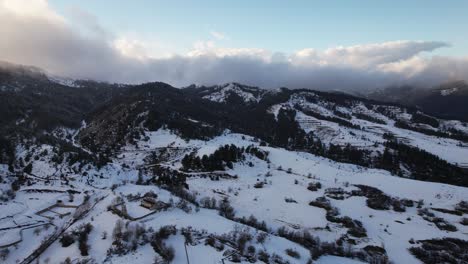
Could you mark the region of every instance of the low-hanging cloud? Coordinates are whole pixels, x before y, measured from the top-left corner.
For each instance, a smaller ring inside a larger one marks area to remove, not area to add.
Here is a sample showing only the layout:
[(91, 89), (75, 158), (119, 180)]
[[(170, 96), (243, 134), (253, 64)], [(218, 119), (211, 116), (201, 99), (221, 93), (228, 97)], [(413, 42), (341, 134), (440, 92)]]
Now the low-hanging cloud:
[(87, 20), (83, 24), (86, 30), (82, 30), (48, 8), (46, 0), (26, 1), (29, 8), (26, 13), (20, 9), (22, 0), (0, 0), (0, 60), (41, 67), (53, 74), (67, 77), (93, 79), (113, 82), (136, 83), (151, 81), (162, 81), (178, 86), (185, 86), (193, 83), (210, 85), (234, 81), (269, 88), (280, 87), (349, 90), (369, 89), (393, 85), (412, 84), (423, 86), (431, 86), (451, 80), (466, 80), (468, 76), (468, 58), (429, 56), (431, 51), (449, 46), (449, 43), (434, 41), (400, 41), (331, 48), (323, 51), (312, 49), (304, 49), (291, 54), (277, 53), (262, 49), (242, 48), (238, 49), (217, 47), (213, 42), (197, 44), (194, 49), (186, 54), (158, 58), (146, 56), (144, 45), (137, 41), (123, 41), (104, 29), (88, 14), (75, 9), (75, 20)]

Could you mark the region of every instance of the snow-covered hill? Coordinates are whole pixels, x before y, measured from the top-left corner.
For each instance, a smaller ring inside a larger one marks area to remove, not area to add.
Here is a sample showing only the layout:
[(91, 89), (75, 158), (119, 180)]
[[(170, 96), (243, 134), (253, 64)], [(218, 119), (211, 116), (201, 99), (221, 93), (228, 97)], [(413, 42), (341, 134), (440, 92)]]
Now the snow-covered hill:
[[(456, 131), (461, 134), (466, 135), (468, 124), (463, 122), (455, 122), (428, 117), (437, 123), (436, 127), (422, 122), (416, 117), (425, 115), (420, 112), (392, 105), (383, 105), (367, 103), (357, 100), (348, 102), (346, 106), (336, 102), (324, 99), (319, 95), (307, 91), (293, 95), (287, 102), (271, 106), (270, 111), (275, 115), (282, 109), (293, 109), (297, 111), (296, 120), (306, 132), (312, 132), (326, 144), (337, 144), (343, 146), (350, 144), (356, 147), (376, 151), (383, 150), (383, 146), (386, 141), (386, 136), (391, 135), (409, 145), (420, 148), (454, 164), (461, 164), (466, 163), (468, 155), (468, 144), (449, 137), (438, 136), (436, 132), (447, 133)], [(343, 120), (348, 123), (344, 125), (336, 121)], [(405, 123), (410, 125), (402, 127), (399, 123)]]
[[(71, 106), (56, 98), (54, 108), (46, 103), (33, 109), (48, 109), (48, 126), (40, 125), (43, 115), (34, 115), (27, 103), (27, 93), (43, 92), (36, 97), (43, 102), (54, 96), (44, 87), (31, 86), (31, 78), (13, 98), (18, 101), (16, 114), (3, 120), (0, 141), (0, 263), (320, 263), (466, 263), (468, 243), (468, 174), (464, 168), (468, 165), (468, 124), (457, 120), (442, 120), (426, 114), (415, 108), (373, 101), (342, 94), (286, 89), (271, 91), (235, 84), (207, 87), (176, 89), (160, 82), (136, 86), (106, 85), (107, 93), (95, 94), (92, 82), (80, 87), (54, 86), (53, 91), (81, 92), (82, 101)], [(11, 113), (0, 106), (1, 114)], [(75, 122), (65, 122), (71, 115)]]
[(468, 96), (468, 84), (464, 81), (455, 81), (439, 85), (435, 87), (425, 87), (427, 88), (409, 86), (391, 87), (380, 90), (372, 91), (364, 95), (378, 100), (392, 102), (397, 102), (408, 105), (416, 105), (425, 112), (435, 116), (447, 119), (457, 119), (465, 121), (468, 121), (468, 111), (466, 107), (466, 103)]
[(268, 91), (260, 89), (257, 87), (248, 86), (236, 83), (225, 83), (227, 84), (217, 86), (207, 87), (198, 87), (196, 90), (197, 93), (205, 99), (216, 102), (223, 103), (227, 102), (231, 97), (236, 97), (241, 99), (241, 101), (248, 103), (258, 103), (266, 92)]
[[(395, 177), (385, 170), (368, 169), (355, 165), (339, 163), (310, 154), (277, 148), (260, 146), (259, 141), (249, 136), (227, 132), (208, 141), (193, 140), (185, 141), (168, 129), (145, 133), (149, 140), (125, 147), (112, 162), (99, 170), (91, 166), (82, 171), (77, 171), (76, 166), (65, 168), (50, 163), (52, 153), (41, 155), (48, 147), (37, 148), (32, 157), (39, 155), (39, 159), (32, 161), (32, 173), (25, 176), (30, 185), (17, 190), (15, 197), (2, 204), (1, 245), (22, 241), (10, 249), (4, 263), (13, 263), (33, 254), (39, 242), (50, 237), (75, 217), (77, 209), (71, 206), (91, 207), (88, 212), (66, 228), (65, 234), (78, 233), (76, 241), (65, 248), (60, 240), (55, 241), (41, 254), (40, 259), (52, 263), (81, 259), (79, 236), (83, 225), (89, 223), (93, 226), (85, 243), (89, 246), (88, 257), (99, 263), (127, 263), (130, 258), (145, 263), (151, 262), (158, 254), (151, 245), (155, 230), (167, 225), (175, 225), (176, 231), (165, 240), (165, 246), (174, 248), (174, 263), (186, 263), (187, 255), (191, 263), (206, 261), (229, 263), (229, 254), (240, 254), (242, 262), (258, 259), (261, 253), (292, 263), (306, 263), (310, 257), (318, 258), (317, 263), (328, 263), (328, 258), (309, 254), (315, 247), (300, 243), (290, 234), (310, 234), (321, 249), (316, 254), (340, 254), (333, 247), (328, 248), (326, 243), (342, 246), (345, 251), (342, 256), (360, 258), (363, 262), (379, 259), (384, 262), (386, 258), (395, 263), (421, 263), (407, 250), (418, 245), (417, 241), (438, 238), (450, 237), (466, 240), (467, 225), (463, 225), (463, 212), (455, 209), (468, 198), (468, 190), (464, 187), (418, 181)], [(186, 174), (188, 189), (182, 193), (151, 182), (159, 175), (152, 170), (153, 166), (180, 171), (182, 154), (194, 152), (198, 156), (209, 155), (226, 143), (246, 148), (252, 145), (268, 153), (267, 161), (248, 154), (243, 161), (235, 163), (232, 169), (220, 172), (199, 172)], [(147, 209), (141, 206), (141, 196), (149, 192), (157, 194), (157, 201), (166, 203), (169, 207), (161, 211)], [(122, 220), (128, 233), (120, 240), (116, 234), (116, 224)], [(222, 215), (223, 201), (229, 201), (234, 216)], [(382, 191), (381, 198), (362, 193), (364, 187)], [(379, 209), (370, 203), (373, 198), (388, 204)], [(120, 211), (109, 207), (121, 203), (125, 206), (125, 215)], [(239, 252), (240, 235), (247, 241)], [(150, 158), (158, 151), (159, 164)], [(296, 259), (287, 254), (296, 251), (300, 257)], [(139, 228), (144, 229), (140, 238), (135, 232)], [(186, 243), (187, 231), (193, 237)], [(168, 152), (162, 156), (161, 149)], [(385, 253), (374, 253), (376, 249)], [(109, 254), (109, 248), (116, 251)]]

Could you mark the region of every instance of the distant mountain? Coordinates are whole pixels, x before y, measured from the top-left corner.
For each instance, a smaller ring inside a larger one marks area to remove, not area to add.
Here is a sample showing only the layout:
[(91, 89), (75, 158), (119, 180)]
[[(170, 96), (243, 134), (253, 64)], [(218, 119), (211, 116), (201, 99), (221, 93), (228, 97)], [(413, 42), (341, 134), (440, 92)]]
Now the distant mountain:
[(395, 102), (418, 107), (423, 111), (440, 118), (449, 119), (457, 119), (465, 121), (468, 121), (468, 93), (468, 84), (463, 81), (459, 81), (455, 82), (447, 83), (431, 89), (423, 88), (419, 88), (411, 86), (392, 87), (376, 92), (372, 92), (368, 97), (384, 101)]
[[(120, 85), (115, 85), (91, 81), (79, 80), (69, 82), (70, 85), (66, 85), (61, 81), (50, 77), (40, 70), (33, 67), (27, 67), (2, 63), (0, 67), (0, 112), (2, 115), (0, 122), (3, 132), (10, 128), (19, 128), (24, 126), (25, 131), (33, 132), (37, 129), (52, 129), (58, 126), (79, 127), (86, 113), (97, 108), (116, 94), (121, 92)], [(77, 86), (81, 89), (70, 89)]]
[(248, 86), (237, 83), (226, 83), (228, 84), (206, 87), (200, 86), (202, 87), (191, 86), (184, 89), (187, 91), (189, 91), (205, 99), (216, 102), (226, 102), (229, 100), (237, 100), (249, 103), (251, 102), (254, 103), (258, 102), (267, 91), (256, 87)]
[(424, 111), (431, 114), (436, 115), (442, 118), (451, 119), (457, 119), (465, 121), (468, 121), (468, 85), (464, 82), (457, 82), (453, 83), (447, 84), (433, 90), (427, 95), (420, 98), (415, 102)]

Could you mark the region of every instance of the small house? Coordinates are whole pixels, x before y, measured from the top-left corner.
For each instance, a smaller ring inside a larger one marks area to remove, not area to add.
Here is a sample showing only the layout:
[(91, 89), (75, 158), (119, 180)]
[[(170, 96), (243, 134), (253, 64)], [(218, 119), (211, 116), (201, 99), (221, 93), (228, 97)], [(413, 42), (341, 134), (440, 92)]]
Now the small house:
[(150, 197), (144, 197), (141, 201), (140, 206), (141, 206), (150, 210), (152, 210), (156, 209), (157, 203), (157, 202), (154, 198)]

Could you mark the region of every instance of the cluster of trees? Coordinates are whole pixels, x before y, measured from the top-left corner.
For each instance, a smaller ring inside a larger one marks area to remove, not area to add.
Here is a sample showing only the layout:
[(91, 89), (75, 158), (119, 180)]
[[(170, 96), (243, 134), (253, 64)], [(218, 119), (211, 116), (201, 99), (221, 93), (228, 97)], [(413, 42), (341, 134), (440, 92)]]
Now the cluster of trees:
[(235, 216), (235, 209), (231, 205), (227, 197), (217, 202), (215, 198), (203, 197), (200, 201), (200, 206), (210, 209), (215, 209), (219, 210), (220, 215), (229, 219), (255, 228), (262, 231), (266, 232), (270, 231), (265, 221), (261, 221), (257, 219), (254, 215), (247, 217), (242, 217), (240, 218)]
[[(118, 218), (114, 227), (112, 234), (112, 239), (113, 239), (111, 248), (107, 252), (108, 255), (124, 255), (131, 251), (135, 251), (138, 247), (138, 245), (143, 245), (149, 243), (151, 238), (146, 234), (152, 230), (146, 230), (142, 224), (136, 223), (125, 222)], [(103, 240), (107, 239), (107, 234), (103, 232), (102, 238)]]
[(292, 110), (281, 109), (277, 116), (277, 121), (275, 125), (267, 129), (272, 135), (268, 138), (266, 138), (266, 142), (270, 142), (274, 145), (284, 147), (290, 149), (301, 148), (308, 145), (309, 138), (296, 121), (295, 117), (296, 115), (296, 111)]
[(325, 152), (323, 156), (339, 162), (351, 163), (363, 166), (370, 166), (372, 163), (370, 156), (371, 151), (359, 149), (348, 144), (344, 147), (338, 145), (330, 144), (328, 149)]
[(145, 122), (145, 125), (151, 130), (156, 130), (163, 127), (174, 131), (181, 137), (186, 140), (193, 139), (201, 139), (205, 140), (213, 137), (220, 134), (223, 130), (220, 128), (204, 124), (199, 122), (195, 122), (183, 114), (179, 112), (175, 112), (171, 115), (166, 115), (165, 111), (155, 110), (149, 112), (148, 117)]
[(384, 135), (387, 140), (384, 151), (381, 155), (375, 156), (371, 151), (357, 148), (350, 145), (342, 146), (330, 144), (328, 148), (318, 139), (313, 139), (308, 141), (308, 145), (304, 145), (302, 150), (340, 162), (350, 163), (368, 167), (374, 167), (387, 170), (399, 176), (404, 176), (405, 173), (400, 165), (404, 165), (411, 173), (411, 177), (418, 180), (444, 183), (462, 186), (468, 186), (468, 172), (428, 152), (416, 147), (406, 145), (397, 141), (390, 135)]
[(219, 202), (218, 210), (220, 215), (227, 218), (228, 219), (233, 220), (235, 217), (235, 210), (231, 205), (228, 199), (228, 198), (225, 197), (224, 199)]
[[(235, 263), (239, 263), (245, 261), (252, 263), (254, 263), (259, 260), (265, 263), (271, 263), (286, 264), (290, 262), (284, 259), (283, 257), (275, 253), (271, 254), (263, 249), (257, 251), (257, 247), (253, 246), (257, 243), (263, 244), (267, 238), (268, 234), (264, 232), (258, 232), (256, 238), (247, 227), (243, 227), (239, 225), (235, 225), (234, 230), (230, 232), (216, 236), (211, 234), (205, 241), (205, 245), (211, 246), (219, 251), (225, 249), (224, 244), (229, 245), (229, 249), (225, 250), (225, 255), (228, 255), (228, 261)], [(287, 251), (297, 258), (298, 256), (295, 251)]]
[(88, 223), (79, 227), (75, 230), (70, 233), (64, 233), (60, 239), (61, 240), (59, 240), (62, 245), (62, 247), (68, 247), (73, 244), (77, 239), (78, 241), (78, 247), (82, 256), (88, 256), (89, 252), (88, 237), (93, 228), (93, 226), (89, 223)]
[(88, 237), (93, 228), (93, 227), (89, 222), (82, 227), (78, 233), (78, 235), (79, 249), (82, 256), (88, 256), (89, 254), (89, 246), (87, 242), (88, 242)]
[(411, 173), (411, 177), (418, 180), (444, 183), (467, 187), (468, 185), (468, 172), (436, 156), (421, 149), (394, 141), (387, 141), (385, 145), (385, 149), (383, 153), (376, 163), (376, 167), (388, 170), (397, 175), (404, 175), (400, 165), (404, 165)]
[(298, 105), (298, 109), (299, 109), (307, 115), (317, 118), (317, 119), (329, 121), (336, 123), (342, 126), (347, 127), (354, 129), (360, 129), (362, 128), (358, 125), (354, 124), (349, 121), (345, 119), (333, 116), (325, 116), (319, 113), (305, 109), (299, 106)]
[[(292, 231), (284, 227), (282, 227), (277, 230), (276, 234), (289, 240), (299, 244), (310, 250), (312, 258), (316, 259), (325, 254), (335, 255), (359, 259), (373, 263), (389, 263), (384, 249), (377, 247), (379, 250), (378, 254), (366, 250), (352, 251), (350, 247), (346, 248), (342, 239), (335, 242), (321, 242), (319, 238), (313, 237), (308, 231)], [(254, 216), (239, 218), (235, 216), (235, 210), (230, 204), (228, 199), (226, 198), (217, 203), (214, 199), (205, 197), (201, 201), (201, 206), (209, 208), (218, 209), (220, 215), (232, 220), (255, 228), (262, 231), (257, 238), (257, 243), (263, 243), (268, 233), (273, 232), (268, 227), (264, 221), (260, 221)], [(237, 255), (233, 254), (236, 260), (240, 261), (242, 257), (249, 259), (257, 259), (268, 262), (275, 259), (283, 263), (278, 255), (270, 256), (266, 251), (256, 252), (250, 249), (246, 244), (254, 238), (247, 232), (243, 232), (240, 230), (236, 230), (231, 234), (223, 235), (217, 240), (228, 242), (236, 247), (237, 251)], [(322, 196), (323, 200), (317, 199), (318, 202), (310, 205), (318, 206), (327, 210), (327, 220), (341, 224), (348, 229), (348, 234), (357, 237), (365, 237), (367, 234), (361, 222), (347, 217), (338, 217), (339, 213), (336, 208), (332, 207), (327, 199)], [(208, 238), (206, 243), (218, 249), (217, 241), (212, 238)], [(289, 252), (296, 256), (294, 252)]]
[(428, 135), (433, 136), (447, 138), (449, 138), (462, 141), (464, 142), (468, 142), (468, 135), (464, 134), (461, 132), (453, 129), (449, 130), (450, 132), (451, 133), (438, 130), (434, 130), (420, 127), (416, 127), (411, 125), (404, 121), (399, 120), (395, 122), (395, 127), (396, 127), (417, 132)]
[(369, 121), (374, 123), (383, 124), (388, 124), (385, 121), (378, 118), (373, 117), (369, 115), (362, 113), (354, 113), (354, 117), (355, 116), (360, 119)]
[(8, 164), (10, 165), (14, 162), (15, 158), (15, 149), (12, 145), (10, 140), (9, 140), (5, 137), (1, 137), (0, 135), (0, 164)]
[(246, 217), (239, 218), (238, 221), (243, 224), (253, 227), (259, 230), (261, 230), (265, 232), (269, 232), (269, 229), (265, 221), (259, 221), (254, 215), (250, 215), (248, 218)]
[(438, 228), (442, 230), (450, 232), (454, 232), (458, 231), (457, 227), (454, 225), (446, 221), (444, 218), (436, 216), (434, 213), (427, 208), (419, 208), (418, 211), (418, 215), (425, 220), (432, 223)]
[(175, 170), (161, 166), (155, 166), (150, 170), (152, 170), (152, 174), (156, 176), (153, 179), (153, 181), (156, 185), (161, 186), (168, 188), (172, 190), (173, 189), (188, 188), (188, 186), (186, 182), (186, 175), (176, 170)]
[(51, 161), (59, 164), (67, 162), (69, 166), (71, 166), (76, 163), (80, 163), (80, 168), (87, 164), (91, 164), (96, 166), (98, 168), (105, 166), (110, 160), (111, 152), (110, 154), (109, 150), (104, 151), (100, 151), (96, 154), (91, 154), (78, 147), (75, 146), (69, 142), (49, 136), (43, 136), (42, 139), (42, 143), (47, 144), (54, 146)]
[(352, 115), (351, 115), (347, 113), (342, 112), (335, 109), (333, 112), (336, 116), (349, 120), (353, 119), (352, 118)]
[(468, 143), (468, 135), (458, 130), (451, 128), (449, 128), (448, 131), (449, 137), (453, 139), (462, 141), (466, 143), (467, 141)]
[[(240, 161), (245, 159), (244, 153), (247, 151), (242, 147), (240, 148), (232, 144), (222, 146), (213, 153), (209, 155), (205, 155), (201, 158), (194, 153), (189, 154), (184, 156), (182, 162), (183, 170), (188, 171), (207, 171), (224, 170), (226, 166), (231, 169), (233, 168), (233, 163)], [(250, 152), (254, 148), (249, 148), (248, 148)]]
[(397, 117), (395, 113), (395, 112), (392, 111), (392, 109), (385, 106), (381, 106), (381, 105), (374, 108), (372, 109), (379, 113), (389, 118), (394, 119)]
[[(165, 241), (172, 235), (176, 235), (177, 231), (176, 227), (171, 225), (163, 226), (155, 232), (151, 227), (147, 229), (141, 224), (137, 223), (125, 222), (119, 219), (116, 223), (113, 230), (112, 237), (113, 240), (111, 248), (107, 252), (108, 255), (125, 255), (132, 251), (137, 250), (138, 246), (142, 246), (149, 243), (157, 254), (158, 254), (155, 259), (155, 263), (168, 263), (172, 261), (175, 255), (175, 251), (173, 247), (166, 245)], [(107, 239), (107, 234), (103, 234), (102, 239)]]
[[(354, 250), (350, 247), (345, 247), (345, 240), (342, 238), (334, 242), (323, 242), (317, 237), (312, 236), (308, 231), (299, 231), (289, 230), (284, 227), (280, 227), (277, 231), (277, 235), (299, 244), (310, 250), (311, 257), (314, 261), (323, 255), (333, 255), (359, 259), (371, 263), (380, 263), (384, 264), (389, 262), (385, 249), (375, 246), (368, 246), (375, 250), (370, 250), (366, 247), (361, 250)], [(363, 232), (357, 229), (362, 229), (362, 225), (358, 220), (350, 220), (350, 218), (341, 218), (343, 221), (345, 226), (351, 230), (351, 235), (356, 235), (361, 236), (361, 234), (356, 231)]]
[(437, 239), (422, 240), (418, 241), (419, 246), (412, 247), (409, 249), (412, 254), (420, 260), (425, 263), (464, 263), (468, 262), (468, 257), (466, 253), (466, 248), (468, 248), (468, 241), (463, 240), (455, 238), (447, 238)]
[(417, 113), (413, 113), (412, 116), (411, 121), (414, 123), (420, 123), (429, 125), (435, 128), (438, 128), (439, 126), (439, 121), (436, 119), (427, 115), (416, 112)]
[(5, 249), (1, 249), (0, 252), (0, 260), (6, 261), (7, 258), (10, 253), (10, 250), (7, 248), (3, 248)]
[[(169, 226), (163, 226), (156, 232), (152, 235), (151, 240), (151, 245), (156, 253), (157, 253), (168, 263), (169, 263), (173, 260), (175, 255), (175, 251), (173, 247), (167, 245), (164, 241), (168, 239), (171, 235), (175, 235), (177, 233), (177, 229), (173, 226), (167, 225)], [(160, 262), (155, 262), (158, 263)]]
[(250, 154), (258, 158), (259, 159), (266, 161), (268, 161), (268, 157), (269, 153), (266, 151), (260, 149), (252, 145), (250, 145), (245, 149), (245, 153)]

